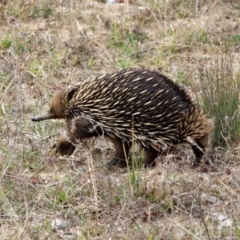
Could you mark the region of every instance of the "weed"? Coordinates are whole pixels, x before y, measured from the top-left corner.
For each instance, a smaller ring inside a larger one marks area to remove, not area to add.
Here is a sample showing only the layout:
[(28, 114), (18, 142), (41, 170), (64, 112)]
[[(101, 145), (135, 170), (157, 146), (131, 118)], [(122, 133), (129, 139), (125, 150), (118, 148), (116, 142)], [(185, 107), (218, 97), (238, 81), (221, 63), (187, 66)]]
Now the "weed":
[(7, 156), (9, 156), (10, 152), (9, 154), (9, 149), (5, 148), (7, 147), (1, 146), (0, 145), (0, 149), (3, 154)]
[(37, 59), (35, 59), (29, 63), (29, 72), (35, 77), (43, 76), (42, 75), (42, 69), (43, 71), (41, 61)]
[(115, 196), (115, 201), (118, 205), (121, 201), (121, 197), (119, 196)]
[(233, 43), (235, 44), (239, 44), (240, 42), (240, 35), (238, 34), (236, 34), (232, 36)]
[(45, 5), (34, 5), (32, 12), (32, 17), (37, 18), (42, 17), (47, 18), (53, 14), (53, 10), (51, 6), (47, 4), (43, 4)]
[(26, 49), (26, 46), (22, 43), (18, 43), (16, 47), (18, 49), (16, 49), (18, 54), (22, 54)]
[(237, 227), (237, 237), (240, 238), (240, 227)]
[(12, 41), (8, 39), (6, 39), (2, 41), (1, 46), (2, 49), (5, 50), (9, 49), (12, 44)]
[(60, 190), (58, 193), (57, 201), (59, 201), (60, 203), (64, 203), (63, 204), (68, 202), (68, 198), (67, 194), (64, 190)]
[(47, 18), (53, 14), (53, 10), (51, 6), (50, 8), (50, 6), (46, 4), (45, 6), (44, 4), (43, 11), (43, 17), (46, 18)]
[(213, 144), (216, 145), (225, 146), (239, 139), (240, 124), (239, 115), (239, 104), (240, 100), (239, 98), (240, 84), (238, 80), (239, 74), (235, 74), (233, 71), (233, 67), (232, 62), (233, 60), (231, 55), (221, 55), (216, 61), (213, 67), (205, 67), (204, 69), (200, 69), (201, 77), (200, 75), (201, 83), (200, 81), (201, 87), (204, 107), (207, 113), (215, 119), (215, 128), (213, 136)]

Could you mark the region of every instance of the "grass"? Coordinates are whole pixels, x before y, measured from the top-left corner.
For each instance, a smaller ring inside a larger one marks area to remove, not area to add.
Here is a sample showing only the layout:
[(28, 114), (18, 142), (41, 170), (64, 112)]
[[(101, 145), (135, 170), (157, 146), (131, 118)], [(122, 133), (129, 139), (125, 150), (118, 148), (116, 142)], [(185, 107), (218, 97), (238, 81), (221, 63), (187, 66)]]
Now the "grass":
[[(1, 133), (0, 150), (0, 239), (174, 239), (236, 239), (240, 238), (239, 175), (239, 80), (240, 75), (238, 50), (239, 46), (239, 4), (219, 1), (140, 1), (136, 3), (108, 5), (99, 0), (93, 3), (77, 1), (28, 1), (1, 2), (0, 71), (0, 129)], [(53, 121), (34, 123), (30, 121), (31, 117), (46, 111), (51, 98), (58, 90), (71, 83), (87, 77), (113, 71), (121, 67), (143, 67), (149, 69), (157, 69), (179, 83), (186, 85), (197, 99), (207, 114), (215, 119), (216, 128), (213, 134), (212, 146), (208, 153), (216, 163), (217, 172), (206, 172), (200, 168), (191, 168), (193, 154), (187, 146), (180, 146), (158, 159), (157, 167), (153, 169), (142, 169), (141, 162), (142, 156), (137, 146), (134, 146), (132, 169), (108, 169), (107, 165), (114, 153), (111, 144), (101, 138), (79, 144), (75, 153), (69, 157), (58, 156), (52, 147), (62, 130), (63, 121)]]
[(218, 146), (223, 146), (230, 145), (235, 142), (239, 140), (240, 123), (239, 118), (239, 104), (240, 100), (239, 93), (240, 88), (239, 77), (239, 73), (235, 75), (233, 67), (233, 60), (231, 55), (221, 54), (216, 60), (213, 66), (208, 66), (200, 70), (200, 78), (202, 90), (203, 103), (207, 111), (211, 116), (215, 118), (215, 130), (213, 136), (213, 145)]

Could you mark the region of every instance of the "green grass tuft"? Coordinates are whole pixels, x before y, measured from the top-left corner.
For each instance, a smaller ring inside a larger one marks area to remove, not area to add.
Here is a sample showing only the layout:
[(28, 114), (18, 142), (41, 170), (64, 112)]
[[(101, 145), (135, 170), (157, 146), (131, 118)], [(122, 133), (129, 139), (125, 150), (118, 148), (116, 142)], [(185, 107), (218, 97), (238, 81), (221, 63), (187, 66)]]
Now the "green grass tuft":
[(6, 39), (2, 41), (1, 46), (2, 49), (5, 50), (9, 49), (12, 44), (12, 41), (8, 39)]
[(233, 62), (232, 55), (221, 55), (216, 61), (214, 65), (210, 67), (206, 67), (200, 70), (201, 75), (200, 80), (201, 87), (203, 100), (203, 104), (206, 111), (209, 115), (215, 119), (215, 128), (213, 136), (213, 146), (224, 146), (228, 145), (233, 142), (239, 140), (240, 127), (239, 108), (240, 97), (239, 94), (240, 90), (239, 73), (235, 74), (233, 67)]

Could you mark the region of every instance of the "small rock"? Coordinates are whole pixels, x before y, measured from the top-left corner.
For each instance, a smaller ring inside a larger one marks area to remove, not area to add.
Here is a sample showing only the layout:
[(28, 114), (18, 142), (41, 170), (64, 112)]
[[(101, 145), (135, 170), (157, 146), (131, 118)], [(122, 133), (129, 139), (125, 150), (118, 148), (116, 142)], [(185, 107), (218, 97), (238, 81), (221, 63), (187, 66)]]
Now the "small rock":
[(228, 218), (228, 216), (224, 214), (217, 212), (211, 214), (216, 218), (216, 219), (218, 222), (218, 227), (216, 227), (220, 230), (224, 227), (231, 227), (232, 225), (232, 220)]
[(65, 220), (59, 219), (61, 218), (58, 218), (54, 219), (51, 223), (51, 225), (52, 229), (56, 230), (57, 229), (64, 229), (70, 226), (70, 222)]

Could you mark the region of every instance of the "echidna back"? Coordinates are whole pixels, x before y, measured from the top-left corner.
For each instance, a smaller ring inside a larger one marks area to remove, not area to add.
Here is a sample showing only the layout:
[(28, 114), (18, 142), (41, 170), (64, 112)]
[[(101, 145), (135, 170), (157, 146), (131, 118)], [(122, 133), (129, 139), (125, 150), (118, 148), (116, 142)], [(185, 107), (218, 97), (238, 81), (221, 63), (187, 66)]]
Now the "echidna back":
[(79, 88), (72, 99), (70, 106), (77, 115), (80, 112), (91, 118), (98, 125), (102, 126), (106, 134), (119, 137), (127, 140), (133, 137), (143, 145), (162, 144), (169, 142), (173, 143), (178, 141), (178, 126), (180, 123), (184, 112), (187, 112), (192, 103), (189, 96), (185, 90), (164, 76), (154, 71), (149, 71), (133, 69), (121, 70), (111, 74), (107, 74), (101, 77), (85, 81), (79, 84)]

